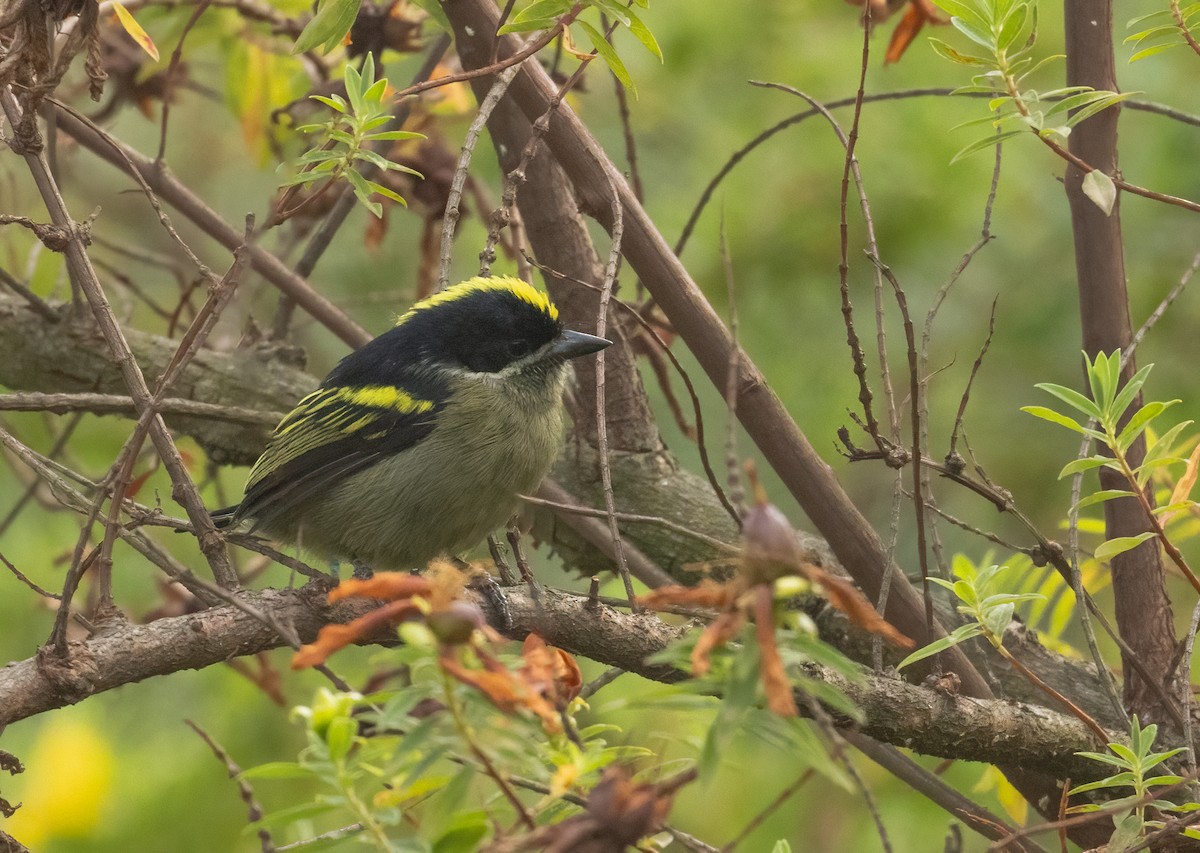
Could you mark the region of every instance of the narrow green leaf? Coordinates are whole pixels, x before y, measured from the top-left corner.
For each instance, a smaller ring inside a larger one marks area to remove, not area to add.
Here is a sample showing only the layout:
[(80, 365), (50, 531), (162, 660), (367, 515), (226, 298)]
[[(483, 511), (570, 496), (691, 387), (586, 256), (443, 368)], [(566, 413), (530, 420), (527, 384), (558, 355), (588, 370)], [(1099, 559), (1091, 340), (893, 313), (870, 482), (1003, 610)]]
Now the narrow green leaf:
[(394, 191), (374, 181), (369, 181), (368, 184), (372, 191), (400, 204), (407, 208), (407, 201), (400, 195)]
[(996, 41), (988, 32), (975, 21), (965, 16), (961, 17), (956, 16), (951, 18), (951, 24), (968, 38), (986, 49), (993, 55), (996, 51)]
[(1096, 468), (1105, 466), (1116, 467), (1114, 462), (1110, 457), (1096, 456), (1093, 456), (1075, 460), (1065, 465), (1058, 475), (1058, 479), (1062, 479), (1069, 476)]
[(1118, 417), (1124, 414), (1144, 385), (1153, 367), (1152, 363), (1138, 370), (1122, 388), (1114, 400), (1113, 411)]
[(979, 56), (962, 52), (936, 37), (931, 37), (927, 40), (936, 53), (946, 59), (957, 64), (978, 66), (991, 65), (994, 61)]
[(1118, 555), (1134, 548), (1155, 535), (1153, 532), (1149, 531), (1135, 536), (1114, 538), (1106, 541), (1096, 549), (1094, 556), (1098, 561), (1107, 561)]
[(270, 762), (244, 770), (238, 775), (238, 779), (278, 779), (301, 778), (312, 778), (315, 774), (314, 770), (294, 762)]
[(615, 76), (630, 93), (636, 98), (636, 88), (633, 83), (624, 64), (613, 47), (596, 28), (582, 20), (577, 22), (588, 36), (589, 40), (599, 56), (603, 59)]
[(363, 140), (370, 141), (394, 141), (414, 139), (426, 139), (425, 135), (421, 133), (409, 131), (395, 130), (397, 131), (385, 131), (377, 133), (371, 133), (365, 136)]
[(1102, 416), (1101, 410), (1095, 402), (1079, 392), (1067, 387), (1050, 383), (1039, 383), (1034, 386), (1054, 396), (1091, 418), (1100, 420)]
[(1078, 510), (1117, 498), (1134, 496), (1133, 492), (1126, 490), (1102, 490), (1082, 498), (1074, 507)]
[(1117, 438), (1117, 447), (1124, 452), (1132, 443), (1148, 426), (1151, 421), (1172, 406), (1182, 401), (1177, 399), (1169, 401), (1153, 401), (1145, 405), (1136, 412), (1119, 434)]
[(324, 45), (326, 52), (341, 41), (349, 31), (357, 15), (361, 0), (325, 0), (318, 5), (317, 12), (301, 33), (292, 49), (294, 55), (306, 52)]
[(630, 10), (626, 10), (629, 20), (628, 29), (649, 52), (657, 58), (661, 63), (665, 61), (660, 46), (652, 33), (646, 26), (643, 21)]
[(1131, 63), (1136, 62), (1142, 59), (1150, 57), (1174, 48), (1183, 46), (1184, 42), (1171, 42), (1163, 44), (1157, 45), (1139, 51), (1133, 54), (1128, 61)]
[(1014, 136), (1028, 132), (1023, 129), (1016, 129), (1002, 132), (992, 136), (987, 137), (977, 140), (958, 151), (950, 161), (952, 164), (975, 152), (983, 149), (990, 148)]
[(1080, 424), (1071, 418), (1056, 411), (1042, 406), (1024, 406), (1020, 410), (1039, 418), (1065, 427), (1081, 434), (1085, 432), (1085, 428)]
[(1142, 467), (1152, 463), (1168, 455), (1174, 447), (1180, 432), (1188, 427), (1193, 423), (1190, 419), (1174, 426), (1156, 440), (1147, 450)]
[(326, 105), (338, 112), (344, 114), (348, 112), (348, 105), (346, 101), (339, 96), (335, 95), (330, 97), (319, 95), (310, 95), (310, 98)]
[(1110, 93), (1110, 97), (1097, 100), (1073, 114), (1068, 121), (1069, 126), (1074, 126), (1096, 114), (1138, 93), (1132, 92), (1119, 95)]
[(981, 635), (984, 629), (979, 623), (967, 623), (956, 629), (948, 635), (937, 640), (907, 656), (896, 668), (900, 670), (916, 662), (939, 653), (973, 637)]

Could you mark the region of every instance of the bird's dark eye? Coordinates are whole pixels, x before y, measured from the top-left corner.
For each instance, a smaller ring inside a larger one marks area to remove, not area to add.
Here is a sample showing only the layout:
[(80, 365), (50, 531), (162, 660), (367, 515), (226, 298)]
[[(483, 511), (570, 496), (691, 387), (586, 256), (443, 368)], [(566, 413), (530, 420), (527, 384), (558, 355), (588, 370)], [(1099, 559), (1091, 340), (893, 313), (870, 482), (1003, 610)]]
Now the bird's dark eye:
[(516, 359), (520, 358), (526, 355), (530, 352), (530, 348), (528, 342), (521, 340), (516, 340), (509, 342), (507, 349), (508, 354), (511, 358)]

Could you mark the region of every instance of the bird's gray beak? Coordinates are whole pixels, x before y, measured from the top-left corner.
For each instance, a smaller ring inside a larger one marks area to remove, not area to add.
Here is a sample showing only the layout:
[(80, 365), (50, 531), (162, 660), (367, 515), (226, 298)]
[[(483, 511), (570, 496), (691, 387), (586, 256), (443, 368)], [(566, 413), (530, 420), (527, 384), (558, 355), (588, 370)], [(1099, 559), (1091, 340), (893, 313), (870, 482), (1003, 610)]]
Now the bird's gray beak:
[(596, 352), (610, 346), (612, 342), (600, 337), (572, 330), (564, 330), (556, 341), (552, 343), (549, 349), (550, 355), (565, 359), (570, 359)]

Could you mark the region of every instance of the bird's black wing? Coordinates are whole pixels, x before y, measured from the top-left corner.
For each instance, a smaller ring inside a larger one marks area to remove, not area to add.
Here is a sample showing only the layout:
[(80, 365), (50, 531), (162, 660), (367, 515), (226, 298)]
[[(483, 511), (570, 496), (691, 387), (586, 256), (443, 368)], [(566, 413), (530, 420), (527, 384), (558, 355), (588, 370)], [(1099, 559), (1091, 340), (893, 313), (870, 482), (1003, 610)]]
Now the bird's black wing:
[(376, 385), (355, 387), (323, 387), (302, 399), (277, 427), (267, 449), (251, 471), (242, 503), (227, 517), (230, 524), (251, 518), (255, 527), (271, 527), (271, 519), (287, 514), (346, 477), (364, 469), (387, 456), (414, 447), (433, 430), (440, 395), (417, 395), (397, 386)]

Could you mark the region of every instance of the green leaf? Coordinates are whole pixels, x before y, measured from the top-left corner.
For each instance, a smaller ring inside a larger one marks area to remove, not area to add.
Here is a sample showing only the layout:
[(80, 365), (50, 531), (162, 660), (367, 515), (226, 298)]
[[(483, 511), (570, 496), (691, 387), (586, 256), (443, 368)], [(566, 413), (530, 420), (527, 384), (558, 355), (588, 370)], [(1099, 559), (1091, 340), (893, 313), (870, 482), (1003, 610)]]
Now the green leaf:
[(1151, 530), (1135, 536), (1119, 537), (1106, 541), (1097, 548), (1094, 555), (1097, 560), (1106, 561), (1137, 546), (1155, 535)]
[(1011, 603), (1005, 603), (985, 610), (982, 616), (984, 624), (991, 633), (998, 637), (1002, 636), (1006, 628), (1012, 619), (1015, 606)]
[(421, 133), (401, 130), (394, 130), (367, 134), (364, 138), (365, 141), (394, 141), (414, 139), (426, 139), (425, 135)]
[(1138, 812), (1134, 811), (1119, 821), (1114, 818), (1116, 827), (1106, 846), (1107, 853), (1124, 853), (1137, 844), (1143, 835), (1143, 819)]
[(350, 30), (359, 10), (360, 0), (325, 0), (319, 3), (317, 12), (301, 33), (292, 49), (293, 55), (303, 53), (323, 45), (326, 52), (337, 46)]
[(1137, 371), (1122, 388), (1113, 401), (1113, 412), (1118, 417), (1124, 414), (1143, 387), (1154, 364), (1149, 364)]
[(1159, 401), (1153, 401), (1143, 406), (1129, 421), (1119, 434), (1117, 438), (1117, 447), (1122, 451), (1126, 450), (1136, 439), (1148, 425), (1150, 421), (1172, 406), (1182, 401), (1177, 399), (1165, 402)]
[(1186, 420), (1174, 426), (1161, 436), (1156, 439), (1153, 444), (1148, 448), (1146, 458), (1147, 460), (1164, 456), (1172, 450), (1175, 444), (1179, 433), (1184, 429), (1192, 425), (1193, 420)]
[(629, 18), (628, 29), (649, 52), (659, 59), (660, 63), (665, 61), (660, 47), (652, 33), (641, 20), (631, 10), (625, 9), (626, 14)]
[(971, 20), (966, 16), (960, 17), (956, 16), (951, 18), (951, 24), (968, 38), (986, 49), (993, 55), (996, 51), (996, 42), (992, 35), (979, 25), (978, 19)]
[(1139, 51), (1135, 53), (1130, 57), (1129, 62), (1132, 63), (1158, 54), (1174, 48), (1183, 46), (1184, 42), (1171, 42), (1169, 43), (1153, 46)]
[(558, 18), (567, 12), (572, 5), (564, 0), (538, 0), (518, 13), (499, 30), (500, 34), (548, 29), (558, 25)]
[(1068, 476), (1105, 466), (1116, 468), (1113, 458), (1101, 456), (1091, 456), (1085, 458), (1077, 459), (1065, 465), (1058, 475), (1058, 479), (1062, 479)]
[(1098, 504), (1117, 498), (1135, 496), (1135, 493), (1127, 490), (1112, 489), (1114, 490), (1103, 490), (1084, 497), (1075, 505), (1075, 509), (1077, 510)]
[(276, 779), (311, 778), (316, 774), (313, 769), (294, 762), (280, 762), (268, 762), (245, 770), (237, 777), (241, 779)]
[(438, 25), (445, 33), (452, 33), (452, 27), (446, 14), (438, 0), (409, 0), (416, 6), (427, 13), (432, 18), (436, 21)]
[(1073, 127), (1090, 117), (1138, 93), (1131, 92), (1119, 94), (1108, 93), (1108, 97), (1098, 99), (1089, 105), (1079, 110), (1068, 118), (1068, 125)]
[(1042, 419), (1065, 427), (1079, 433), (1083, 434), (1088, 431), (1080, 424), (1071, 418), (1047, 407), (1037, 406), (1026, 406), (1019, 409), (1022, 411)]
[(394, 191), (374, 181), (368, 181), (368, 185), (374, 193), (381, 195), (391, 200), (400, 204), (407, 208), (407, 201), (400, 195)]
[(331, 720), (328, 728), (325, 733), (324, 738), (328, 746), (330, 758), (335, 762), (344, 758), (348, 754), (357, 733), (358, 725), (356, 720), (347, 716), (338, 716)]
[(977, 140), (958, 151), (950, 161), (952, 164), (977, 151), (995, 146), (1005, 140), (1017, 135), (1026, 133), (1029, 131), (1022, 129), (1003, 131), (995, 135)]
[(346, 101), (339, 96), (335, 95), (330, 97), (319, 95), (309, 95), (310, 98), (326, 105), (338, 112), (344, 114), (348, 112), (348, 105)]
[(1102, 410), (1093, 400), (1073, 389), (1052, 383), (1036, 383), (1035, 387), (1052, 395), (1091, 418), (1102, 420)]
[(636, 88), (633, 83), (624, 64), (613, 47), (596, 28), (584, 21), (578, 21), (579, 26), (584, 30), (597, 53), (605, 62), (616, 77), (629, 92), (636, 98)]
[(960, 626), (949, 634), (915, 651), (904, 659), (896, 668), (900, 670), (914, 663), (937, 654), (971, 638), (982, 635), (984, 629), (979, 623), (973, 622)]
[[(1128, 768), (1128, 763), (1114, 755), (1106, 753), (1100, 753), (1084, 751), (1074, 753), (1078, 756), (1092, 760), (1113, 765), (1123, 768)], [(1070, 793), (1075, 792), (1074, 787)]]
[(959, 51), (945, 42), (934, 37), (930, 37), (928, 41), (935, 52), (944, 58), (952, 62), (963, 65), (985, 66), (993, 64), (993, 60)]

